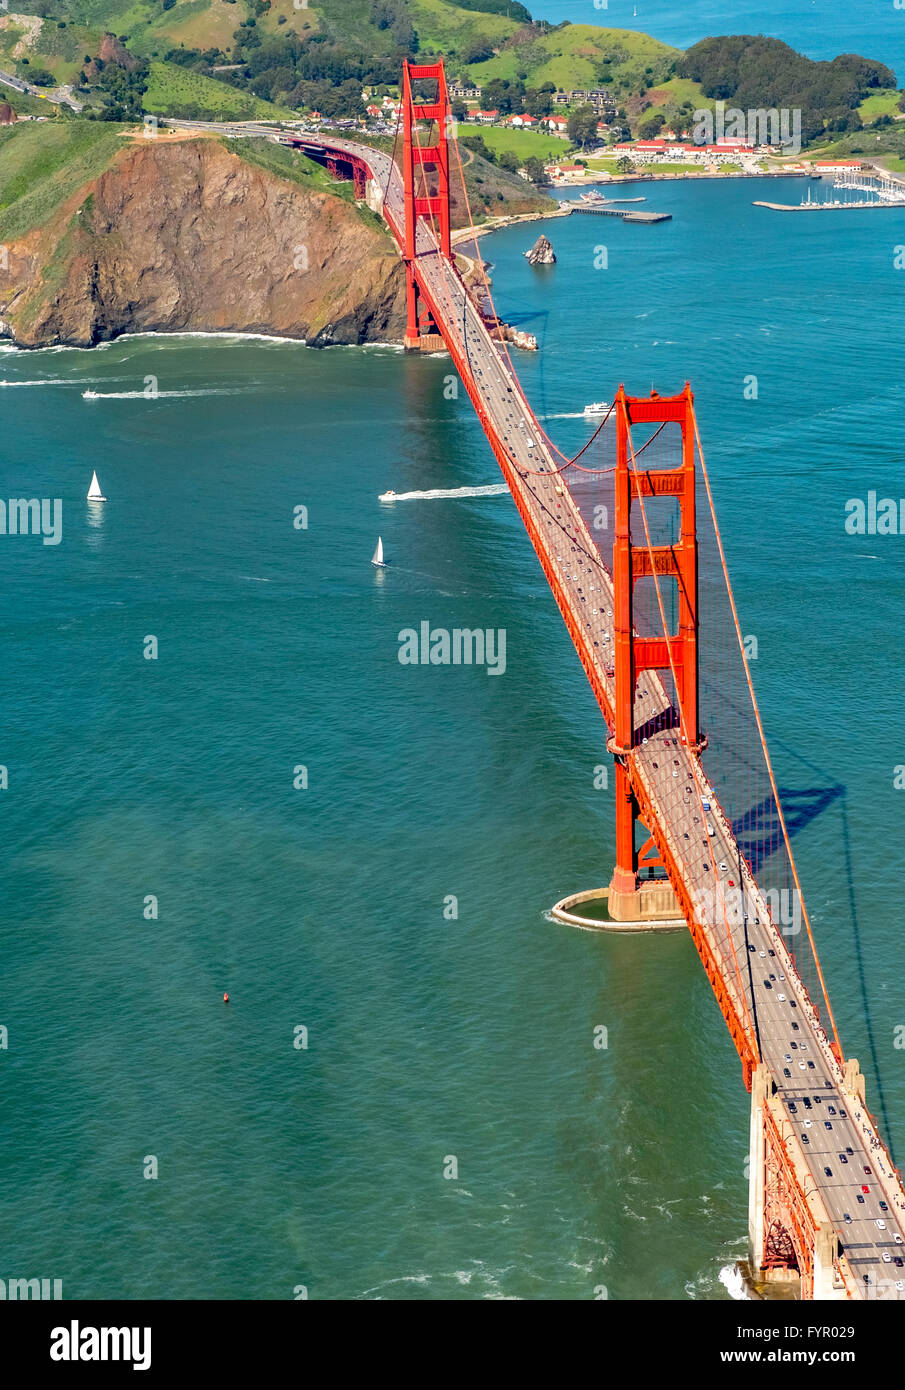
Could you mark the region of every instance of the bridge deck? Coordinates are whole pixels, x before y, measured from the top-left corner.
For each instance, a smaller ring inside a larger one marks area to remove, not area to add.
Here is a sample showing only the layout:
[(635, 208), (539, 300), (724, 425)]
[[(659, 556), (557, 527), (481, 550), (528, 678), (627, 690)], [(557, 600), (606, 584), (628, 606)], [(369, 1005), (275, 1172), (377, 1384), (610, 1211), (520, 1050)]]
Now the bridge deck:
[[(867, 1109), (843, 1091), (843, 1073), (790, 956), (697, 757), (671, 728), (652, 733), (630, 755), (632, 783), (652, 811), (654, 839), (679, 874), (686, 896), (697, 904), (698, 948), (704, 958), (709, 953), (737, 1015), (750, 1025), (756, 1010), (761, 1058), (775, 1078), (783, 1108), (782, 1139), (796, 1136), (808, 1167), (805, 1194), (816, 1222), (831, 1220), (848, 1255), (843, 1272), (850, 1294), (865, 1297), (864, 1279), (902, 1281), (902, 1289), (889, 1288), (885, 1296), (905, 1297), (905, 1195)], [(614, 623), (612, 578), (569, 491), (556, 474), (557, 464), (505, 355), (489, 335), (455, 268), (440, 254), (429, 228), (418, 222), (418, 279), (483, 425), (539, 555), (611, 732), (614, 689), (612, 654)], [(349, 141), (329, 141), (367, 161), (386, 195), (383, 212), (400, 245), (404, 214), (402, 180), (389, 156)], [(636, 730), (646, 726), (668, 703), (658, 677), (646, 673), (639, 678), (634, 716)], [(730, 880), (745, 889), (746, 912), (725, 891)], [(712, 810), (704, 816), (701, 799), (709, 800)]]

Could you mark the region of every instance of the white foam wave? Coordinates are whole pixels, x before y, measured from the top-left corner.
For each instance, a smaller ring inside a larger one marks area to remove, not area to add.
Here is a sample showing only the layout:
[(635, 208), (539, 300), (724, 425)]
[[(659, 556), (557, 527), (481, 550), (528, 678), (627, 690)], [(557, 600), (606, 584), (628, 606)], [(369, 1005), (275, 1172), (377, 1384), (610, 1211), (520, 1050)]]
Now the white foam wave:
[(465, 487), (453, 489), (438, 489), (419, 491), (412, 491), (389, 497), (382, 495), (379, 500), (391, 502), (406, 500), (431, 500), (439, 498), (465, 498), (485, 496), (496, 496), (505, 494), (509, 492), (509, 488), (506, 483), (474, 487)]
[(587, 418), (599, 418), (595, 416), (586, 416), (584, 411), (579, 412), (562, 412), (536, 416), (540, 420), (572, 419)]
[(735, 1264), (721, 1268), (719, 1275), (719, 1279), (726, 1289), (732, 1299), (736, 1301), (750, 1301), (751, 1297), (746, 1284), (739, 1265)]

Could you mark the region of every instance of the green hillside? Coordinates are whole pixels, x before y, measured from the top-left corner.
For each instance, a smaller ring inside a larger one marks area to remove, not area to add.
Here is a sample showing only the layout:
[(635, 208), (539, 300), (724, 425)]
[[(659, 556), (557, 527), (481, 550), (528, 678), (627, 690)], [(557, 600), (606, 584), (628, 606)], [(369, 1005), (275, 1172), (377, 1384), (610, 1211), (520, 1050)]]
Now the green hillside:
[(275, 119), (294, 116), (294, 112), (191, 70), (170, 62), (151, 61), (148, 86), (143, 99), (144, 110), (163, 116), (191, 113), (195, 119), (228, 120)]
[(467, 65), (472, 80), (483, 83), (492, 78), (521, 79), (534, 88), (550, 81), (559, 89), (585, 88), (603, 85), (614, 90), (669, 78), (682, 51), (670, 47), (649, 36), (631, 31), (573, 24), (503, 50), (488, 61)]
[(44, 223), (68, 197), (86, 182), (101, 173), (124, 143), (118, 126), (81, 121), (60, 121), (45, 123), (25, 123), (0, 130), (0, 240), (11, 240)]

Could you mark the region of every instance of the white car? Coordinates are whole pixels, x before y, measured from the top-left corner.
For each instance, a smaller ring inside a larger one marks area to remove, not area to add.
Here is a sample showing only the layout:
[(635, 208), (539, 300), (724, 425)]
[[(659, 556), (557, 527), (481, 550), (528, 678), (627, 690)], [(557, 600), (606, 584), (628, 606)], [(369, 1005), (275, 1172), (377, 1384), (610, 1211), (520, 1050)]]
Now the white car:
[(899, 1280), (895, 1282), (895, 1287), (898, 1292), (902, 1292), (905, 1291), (905, 1282)]
[[(712, 838), (715, 834), (715, 830), (713, 826), (707, 821), (706, 826), (708, 835)], [(676, 777), (678, 774), (676, 771), (674, 774)]]
[(903, 1239), (901, 1235), (895, 1232), (894, 1238), (895, 1244), (903, 1244)]
[(808, 1128), (812, 1127), (812, 1123), (810, 1119), (805, 1119), (804, 1123), (806, 1128)]
[(892, 1262), (890, 1254), (885, 1251), (881, 1253), (883, 1262), (888, 1263)]
[(719, 869), (722, 874), (728, 873), (728, 867), (725, 862), (720, 862)]
[[(777, 995), (778, 1002), (786, 1002), (786, 997), (782, 992)], [(800, 1063), (803, 1070), (805, 1063)]]
[(886, 1225), (885, 1221), (881, 1218), (876, 1218), (876, 1224), (879, 1230), (886, 1230)]
[(802, 1061), (803, 1062), (799, 1062), (799, 1069), (804, 1070), (806, 1070), (806, 1063)]

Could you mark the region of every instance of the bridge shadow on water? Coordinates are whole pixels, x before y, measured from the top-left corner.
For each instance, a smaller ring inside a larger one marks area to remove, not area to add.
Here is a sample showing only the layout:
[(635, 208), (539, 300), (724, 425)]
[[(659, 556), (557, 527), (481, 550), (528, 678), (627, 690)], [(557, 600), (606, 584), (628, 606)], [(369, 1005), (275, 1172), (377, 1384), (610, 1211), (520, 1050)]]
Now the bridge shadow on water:
[[(837, 801), (841, 810), (842, 870), (852, 931), (857, 980), (876, 1089), (879, 1116), (893, 1162), (896, 1158), (892, 1140), (868, 992), (854, 881), (852, 849), (846, 798), (847, 790), (844, 784), (834, 783), (805, 789), (779, 788), (790, 841)], [(739, 844), (757, 876), (763, 865), (784, 843), (775, 801), (772, 794), (743, 814), (733, 826)], [(774, 737), (773, 742), (813, 772), (823, 775), (824, 771)]]

